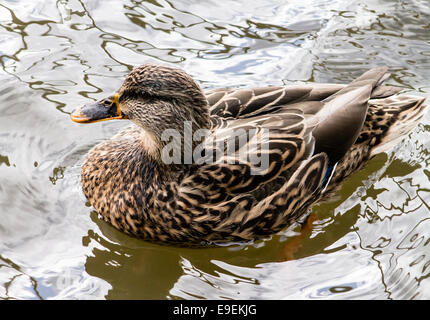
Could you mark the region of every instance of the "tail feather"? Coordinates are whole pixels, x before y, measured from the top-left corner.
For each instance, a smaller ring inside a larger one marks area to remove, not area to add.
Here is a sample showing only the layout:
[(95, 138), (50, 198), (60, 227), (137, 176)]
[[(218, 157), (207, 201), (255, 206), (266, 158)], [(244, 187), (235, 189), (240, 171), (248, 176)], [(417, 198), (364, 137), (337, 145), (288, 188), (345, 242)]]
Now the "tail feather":
[(375, 87), (379, 86), (384, 78), (388, 67), (379, 67), (367, 71), (348, 85), (331, 96), (323, 100), (324, 107), (320, 109), (316, 115), (320, 121), (313, 132), (315, 139), (315, 153), (325, 152), (329, 158), (329, 164), (333, 165), (341, 159), (354, 143), (359, 135), (365, 121), (368, 108), (368, 102)]
[(389, 73), (387, 76), (388, 67), (384, 66), (380, 67), (376, 67), (369, 70), (364, 73), (359, 77), (352, 81), (351, 84), (356, 84), (363, 85), (364, 82), (367, 82), (373, 86), (371, 87), (375, 87), (382, 84), (382, 82), (386, 80), (389, 76)]
[(379, 85), (372, 91), (371, 98), (372, 99), (376, 99), (385, 98), (396, 94), (400, 92), (403, 88), (386, 85)]
[[(369, 106), (368, 119), (366, 119), (366, 126), (368, 131), (373, 137), (370, 143), (373, 147), (370, 156), (387, 151), (397, 143), (416, 126), (425, 113), (427, 106), (423, 104), (426, 98), (414, 96), (394, 96), (388, 98), (369, 101)], [(362, 132), (366, 132), (365, 127)]]
[(327, 188), (324, 193), (325, 199), (329, 199), (339, 187), (339, 183), (352, 174), (364, 166), (368, 159), (377, 154), (388, 150), (394, 146), (412, 130), (423, 116), (426, 110), (426, 105), (424, 105), (424, 98), (411, 96), (395, 96), (383, 99), (370, 99), (365, 122), (357, 140), (345, 156), (338, 164)]

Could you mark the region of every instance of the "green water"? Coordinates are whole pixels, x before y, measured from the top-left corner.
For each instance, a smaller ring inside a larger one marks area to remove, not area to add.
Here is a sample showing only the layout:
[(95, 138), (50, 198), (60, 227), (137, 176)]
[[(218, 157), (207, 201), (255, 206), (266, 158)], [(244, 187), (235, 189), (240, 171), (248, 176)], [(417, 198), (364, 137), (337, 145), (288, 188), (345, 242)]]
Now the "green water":
[(208, 1), (143, 1), (95, 0), (24, 1), (2, 0), (0, 8), (0, 299), (200, 299), (430, 299), (430, 293), (430, 213), (430, 114), (426, 115), (416, 129), (395, 148), (374, 158), (367, 167), (344, 183), (337, 199), (314, 207), (307, 227), (293, 226), (266, 240), (243, 246), (234, 245), (208, 249), (188, 249), (152, 244), (126, 236), (103, 222), (86, 202), (80, 188), (79, 175), (83, 157), (91, 147), (111, 136), (127, 124), (121, 121), (82, 125), (71, 122), (69, 115), (77, 106), (105, 97), (116, 90), (132, 67), (148, 62), (169, 63), (182, 67), (206, 89), (221, 87), (278, 85), (306, 82), (324, 82), (347, 83), (372, 66), (388, 65), (392, 74), (389, 83), (403, 87), (406, 92), (430, 98), (430, 3), (426, 0), (384, 0)]

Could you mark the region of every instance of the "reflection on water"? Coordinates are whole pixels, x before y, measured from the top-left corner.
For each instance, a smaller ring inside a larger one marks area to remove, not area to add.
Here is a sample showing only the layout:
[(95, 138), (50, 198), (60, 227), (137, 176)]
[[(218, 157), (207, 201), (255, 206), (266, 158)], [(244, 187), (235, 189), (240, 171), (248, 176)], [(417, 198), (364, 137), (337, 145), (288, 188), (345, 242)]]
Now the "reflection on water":
[[(415, 168), (404, 162), (401, 177), (393, 172), (399, 160), (388, 161), (379, 157), (375, 162), (384, 160), (382, 168), (374, 170), (367, 181), (363, 181), (363, 186), (355, 189), (352, 194), (348, 194), (348, 188), (352, 187), (353, 181), (348, 181), (342, 190), (342, 199), (334, 204), (322, 204), (313, 209), (313, 214), (321, 219), (313, 222), (312, 235), (305, 239), (301, 239), (302, 243), (296, 255), (296, 260), (281, 262), (285, 250), (289, 250), (290, 243), (297, 245), (292, 237), (286, 241), (278, 262), (261, 263), (252, 268), (239, 266), (212, 259), (213, 264), (219, 267), (220, 271), (207, 272), (196, 269), (187, 259), (181, 262), (184, 273), (172, 289), (170, 294), (187, 299), (192, 299), (198, 297), (244, 299), (312, 299), (316, 298), (419, 299), (428, 299), (428, 290), (425, 281), (430, 273), (430, 239), (427, 231), (430, 226), (429, 209), (429, 189), (423, 189), (419, 186), (428, 183), (428, 177), (424, 176), (422, 183), (412, 183)], [(344, 270), (334, 276), (333, 270)]]
[(267, 240), (248, 245), (196, 250), (151, 244), (123, 235), (99, 219), (86, 202), (80, 190), (79, 173), (84, 155), (91, 147), (112, 135), (127, 124), (121, 122), (103, 123), (88, 126), (72, 124), (68, 115), (76, 106), (105, 96), (118, 88), (125, 76), (133, 66), (147, 62), (172, 63), (184, 68), (207, 89), (228, 86), (260, 86), (305, 81), (347, 82), (369, 67), (387, 64), (392, 72), (391, 83), (430, 98), (428, 80), (430, 76), (430, 5), (427, 0), (402, 1), (398, 0), (308, 0), (283, 3), (271, 0), (254, 2), (232, 1), (173, 1), (65, 0), (45, 2), (20, 2), (5, 0), (0, 5), (0, 96), (0, 213), (0, 298), (37, 299), (57, 298), (160, 299), (188, 299), (211, 298), (253, 299), (326, 298), (429, 299), (430, 241), (428, 236), (430, 204), (430, 115), (426, 116), (416, 130), (395, 149), (372, 160), (368, 166), (344, 183), (336, 200), (316, 206), (305, 226), (293, 226)]

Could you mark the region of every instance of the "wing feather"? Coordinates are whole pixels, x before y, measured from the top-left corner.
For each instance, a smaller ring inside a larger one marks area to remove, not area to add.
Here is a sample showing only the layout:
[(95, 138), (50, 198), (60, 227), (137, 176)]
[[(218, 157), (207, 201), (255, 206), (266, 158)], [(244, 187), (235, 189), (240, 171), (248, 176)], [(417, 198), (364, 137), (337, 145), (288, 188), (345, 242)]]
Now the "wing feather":
[[(210, 139), (206, 139), (200, 160), (201, 166), (194, 172), (183, 180), (179, 190), (186, 193), (196, 188), (204, 192), (204, 200), (211, 204), (226, 200), (225, 194), (233, 197), (239, 194), (252, 192), (262, 185), (266, 184), (307, 158), (311, 156), (314, 145), (314, 140), (311, 135), (311, 131), (306, 130), (306, 118), (301, 109), (289, 109), (272, 116), (262, 115), (247, 119), (228, 120), (225, 126), (214, 130)], [(232, 147), (219, 150), (219, 146), (224, 147), (228, 145)]]

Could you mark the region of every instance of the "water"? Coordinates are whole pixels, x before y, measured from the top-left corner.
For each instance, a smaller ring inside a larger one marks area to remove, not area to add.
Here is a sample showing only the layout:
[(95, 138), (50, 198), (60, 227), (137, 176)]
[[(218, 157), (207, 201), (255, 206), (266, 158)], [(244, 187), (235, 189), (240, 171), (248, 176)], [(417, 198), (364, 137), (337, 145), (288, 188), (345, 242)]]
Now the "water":
[(126, 236), (103, 222), (86, 202), (80, 189), (79, 174), (84, 155), (93, 146), (111, 136), (127, 124), (119, 120), (91, 125), (79, 125), (70, 121), (69, 114), (77, 106), (107, 96), (117, 89), (133, 66), (149, 62), (170, 63), (184, 68), (206, 89), (229, 86), (257, 86), (299, 83), (308, 81), (346, 83), (370, 67), (388, 65), (393, 75), (389, 83), (430, 99), (430, 3), (426, 0), (361, 0), (239, 1), (152, 1), (87, 0), (29, 1), (3, 0), (0, 5), (0, 299), (193, 299), (206, 298), (225, 299), (430, 299), (430, 293), (430, 214), (430, 115), (396, 148), (373, 159), (368, 166), (344, 183), (336, 200), (314, 207), (307, 227), (293, 226), (267, 240), (244, 246), (231, 246), (197, 250), (152, 244)]

